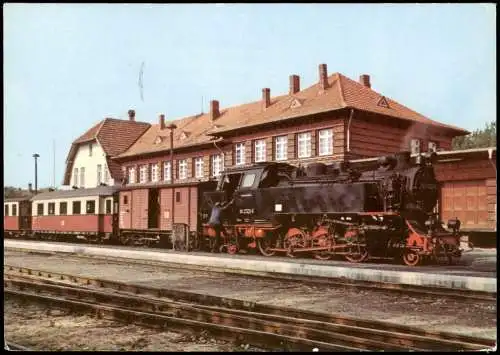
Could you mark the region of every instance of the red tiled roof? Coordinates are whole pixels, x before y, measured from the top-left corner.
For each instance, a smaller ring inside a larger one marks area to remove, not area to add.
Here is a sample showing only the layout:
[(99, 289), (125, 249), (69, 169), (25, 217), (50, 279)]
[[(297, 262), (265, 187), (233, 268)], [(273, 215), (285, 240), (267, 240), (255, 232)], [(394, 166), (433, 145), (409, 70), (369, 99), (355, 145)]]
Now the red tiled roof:
[[(469, 134), (466, 130), (434, 121), (404, 106), (389, 98), (385, 97), (388, 107), (377, 105), (383, 96), (375, 91), (338, 73), (334, 73), (328, 77), (328, 86), (326, 90), (321, 89), (319, 83), (313, 85), (292, 95), (283, 95), (271, 98), (271, 105), (264, 110), (261, 100), (228, 108), (221, 110), (221, 116), (212, 122), (208, 113), (172, 121), (178, 126), (174, 133), (174, 148), (180, 148), (210, 142), (210, 136), (219, 133), (227, 133), (237, 129), (286, 120), (287, 119), (347, 108), (351, 108), (381, 114), (392, 117), (443, 128), (453, 131), (457, 135)], [(117, 156), (118, 158), (163, 151), (170, 149), (169, 129), (161, 130), (159, 124), (152, 125), (143, 136), (125, 152)], [(189, 132), (187, 138), (181, 139), (182, 131)], [(291, 107), (294, 100), (300, 103), (294, 107)], [(160, 135), (161, 143), (154, 143)]]
[[(66, 162), (66, 168), (63, 185), (69, 184), (71, 175), (73, 160), (76, 154), (78, 145), (82, 143), (89, 142), (93, 140), (97, 140), (104, 151), (107, 157), (113, 157), (124, 152), (151, 126), (149, 123), (110, 118), (106, 118), (91, 128), (81, 136), (76, 139), (72, 144)], [(109, 159), (107, 159), (111, 177), (116, 180), (120, 180), (122, 175), (119, 165)]]

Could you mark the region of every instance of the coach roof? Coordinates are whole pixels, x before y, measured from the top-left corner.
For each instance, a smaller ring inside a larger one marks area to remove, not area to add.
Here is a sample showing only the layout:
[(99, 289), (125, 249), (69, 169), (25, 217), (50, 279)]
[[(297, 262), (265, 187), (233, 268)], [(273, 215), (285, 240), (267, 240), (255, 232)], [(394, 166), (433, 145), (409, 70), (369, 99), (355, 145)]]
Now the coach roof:
[(94, 188), (79, 189), (69, 190), (60, 190), (42, 193), (36, 195), (31, 199), (32, 201), (57, 199), (70, 198), (84, 197), (91, 196), (111, 196), (115, 192), (119, 190), (119, 186), (102, 186)]

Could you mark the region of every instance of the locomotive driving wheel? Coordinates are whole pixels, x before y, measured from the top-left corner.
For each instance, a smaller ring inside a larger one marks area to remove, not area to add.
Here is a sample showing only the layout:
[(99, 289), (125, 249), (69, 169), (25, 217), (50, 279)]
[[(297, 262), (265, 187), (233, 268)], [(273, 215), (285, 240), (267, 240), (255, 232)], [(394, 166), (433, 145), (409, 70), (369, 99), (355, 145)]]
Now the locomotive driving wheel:
[(358, 244), (354, 244), (346, 246), (347, 252), (345, 255), (346, 260), (353, 263), (359, 263), (365, 261), (368, 257), (369, 256), (366, 247)]
[(269, 257), (274, 255), (277, 253), (274, 251), (270, 250), (273, 246), (273, 240), (270, 238), (263, 237), (265, 238), (261, 238), (257, 239), (257, 245), (261, 254)]
[(406, 265), (411, 266), (416, 266), (421, 260), (422, 259), (420, 255), (417, 251), (413, 250), (406, 250), (403, 254), (403, 260)]
[(289, 232), (285, 238), (284, 243), (284, 248), (287, 250), (286, 253), (288, 257), (295, 258), (296, 256), (294, 252), (294, 249), (298, 249), (305, 248), (307, 244), (307, 238), (305, 234), (302, 230), (296, 228), (292, 228), (293, 232), (291, 233)]
[[(335, 243), (334, 239), (329, 237), (329, 235), (325, 234), (318, 236), (315, 241), (316, 246), (323, 247), (327, 247), (331, 248)], [(327, 251), (317, 251), (315, 252), (314, 253), (314, 257), (319, 260), (328, 260), (332, 258), (332, 256), (331, 252)]]

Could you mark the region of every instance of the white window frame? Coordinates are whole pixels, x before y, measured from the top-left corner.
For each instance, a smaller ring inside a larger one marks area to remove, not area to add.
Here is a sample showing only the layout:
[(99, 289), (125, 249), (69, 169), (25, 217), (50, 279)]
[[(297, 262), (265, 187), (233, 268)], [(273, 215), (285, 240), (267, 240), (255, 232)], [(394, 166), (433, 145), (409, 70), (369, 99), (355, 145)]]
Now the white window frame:
[(154, 182), (158, 182), (159, 180), (159, 164), (157, 163), (153, 164), (151, 164), (151, 181)]
[(194, 159), (195, 173), (195, 178), (203, 178), (204, 172), (204, 164), (203, 157), (198, 157)]
[(218, 177), (220, 174), (222, 170), (222, 158), (220, 154), (216, 154), (218, 155), (213, 155), (211, 156), (212, 164), (212, 177)]
[(275, 160), (278, 161), (282, 161), (287, 160), (288, 141), (288, 137), (286, 135), (284, 136), (279, 136), (275, 137)]
[(332, 155), (333, 153), (333, 129), (324, 129), (318, 131), (318, 155), (321, 156)]
[(188, 179), (187, 178), (188, 174), (187, 160), (185, 159), (183, 159), (178, 161), (178, 175), (180, 180)]
[(97, 164), (97, 186), (99, 186), (101, 184), (102, 180), (102, 166), (101, 164)]
[(79, 187), (78, 186), (79, 169), (78, 168), (74, 168), (73, 179), (73, 185), (71, 186), (75, 186)]
[(410, 142), (410, 148), (411, 154), (419, 154), (421, 150), (420, 151), (421, 145), (421, 140), (416, 138), (412, 138)]
[(171, 165), (170, 161), (165, 161), (164, 164), (164, 181), (171, 181), (172, 179)]
[(108, 184), (109, 182), (109, 170), (108, 170), (106, 165), (105, 164), (103, 169), (104, 171), (104, 183)]
[(141, 165), (139, 168), (139, 183), (146, 183), (147, 181), (147, 173), (148, 165)]
[(307, 158), (312, 156), (311, 141), (311, 132), (302, 132), (304, 133), (299, 133), (297, 136), (297, 157), (300, 158)]
[(241, 143), (236, 143), (235, 148), (235, 165), (244, 165), (245, 163), (245, 143), (243, 142)]
[(260, 140), (255, 140), (254, 145), (254, 161), (257, 162), (265, 162), (266, 160), (266, 140), (264, 139), (258, 139)]
[(85, 186), (85, 167), (81, 167), (80, 170), (80, 187), (84, 188)]
[(134, 167), (130, 167), (128, 170), (129, 181), (128, 182), (132, 184), (135, 183), (136, 183), (136, 168)]
[(428, 141), (428, 152), (436, 152), (438, 148), (438, 146), (436, 142), (434, 141)]

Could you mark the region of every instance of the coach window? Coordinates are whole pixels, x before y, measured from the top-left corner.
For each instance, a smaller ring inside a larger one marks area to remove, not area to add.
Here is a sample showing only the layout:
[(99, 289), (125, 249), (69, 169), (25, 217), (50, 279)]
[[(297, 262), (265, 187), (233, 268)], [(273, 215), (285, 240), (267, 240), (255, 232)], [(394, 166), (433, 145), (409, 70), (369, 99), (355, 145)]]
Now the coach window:
[(53, 201), (52, 203), (48, 203), (48, 215), (54, 215), (55, 213), (55, 204)]
[(59, 209), (59, 215), (66, 215), (67, 213), (67, 202), (60, 202)]
[(10, 205), (6, 204), (4, 206), (4, 214), (5, 216), (9, 216), (9, 206)]
[(73, 215), (77, 214), (81, 214), (81, 202), (79, 201), (73, 201), (72, 208), (72, 213)]
[(105, 213), (107, 214), (111, 214), (112, 212), (112, 200), (108, 199), (107, 201), (106, 199), (105, 206)]
[(43, 216), (44, 214), (44, 204), (42, 203), (38, 203), (37, 206), (37, 215), (39, 216)]
[(181, 202), (181, 195), (180, 191), (177, 191), (176, 194), (176, 202), (179, 203)]
[(17, 206), (18, 205), (14, 204), (12, 206), (12, 216), (17, 216)]
[(91, 200), (87, 201), (86, 202), (86, 214), (94, 214), (95, 212), (95, 201)]
[(128, 197), (126, 194), (123, 198), (123, 204), (126, 205), (128, 204)]

